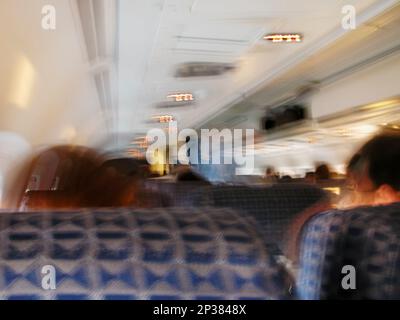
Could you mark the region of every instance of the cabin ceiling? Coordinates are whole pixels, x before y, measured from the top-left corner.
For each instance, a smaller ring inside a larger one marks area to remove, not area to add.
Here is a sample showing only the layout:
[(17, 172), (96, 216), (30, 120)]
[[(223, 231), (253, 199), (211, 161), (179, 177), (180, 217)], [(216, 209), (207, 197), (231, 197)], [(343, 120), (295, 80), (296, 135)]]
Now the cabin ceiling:
[(299, 98), (299, 90), (309, 87), (314, 92), (323, 87), (361, 70), (400, 53), (400, 8), (400, 4), (370, 20), (353, 31), (344, 35), (335, 41), (313, 54), (304, 59), (289, 70), (278, 75), (272, 79), (252, 90), (242, 99), (217, 111), (211, 117), (201, 124), (206, 127), (215, 127), (219, 128), (227, 125), (236, 119), (252, 118), (256, 117), (259, 125), (261, 117), (265, 115), (266, 109)]
[[(154, 126), (149, 121), (153, 115), (170, 114), (177, 119), (180, 127), (196, 127), (213, 117), (221, 110), (271, 82), (305, 59), (313, 52), (319, 51), (347, 33), (340, 26), (343, 6), (350, 4), (355, 6), (362, 19), (370, 18), (399, 1), (389, 0), (338, 0), (332, 1), (310, 0), (270, 0), (87, 0), (1, 0), (0, 5), (0, 36), (2, 43), (0, 58), (0, 131), (15, 132), (34, 146), (70, 142), (89, 145), (124, 144), (124, 139), (109, 139), (111, 133), (130, 139)], [(221, 62), (233, 63), (238, 66), (234, 71), (218, 77), (187, 79), (176, 79), (173, 74), (179, 64), (192, 61)], [(194, 106), (163, 110), (156, 107), (170, 92), (193, 92), (197, 100)], [(264, 33), (298, 32), (304, 35), (303, 43), (272, 45), (261, 40)], [(54, 5), (57, 13), (57, 28), (53, 31), (44, 31), (41, 27), (41, 10), (44, 5)]]
[[(119, 40), (118, 79), (119, 91), (118, 128), (119, 132), (145, 132), (150, 125), (145, 122), (153, 116), (162, 113), (171, 114), (177, 118), (180, 127), (196, 127), (223, 108), (247, 94), (258, 83), (267, 83), (307, 57), (312, 50), (319, 50), (346, 32), (339, 32), (342, 16), (341, 10), (344, 5), (353, 4), (360, 13), (367, 9), (381, 11), (383, 1), (366, 0), (354, 1), (325, 1), (313, 0), (301, 1), (293, 0), (277, 1), (255, 0), (250, 1), (236, 0), (222, 1), (208, 0), (148, 0), (145, 4), (141, 1), (121, 0), (119, 4)], [(174, 71), (178, 64), (192, 61), (203, 61), (235, 63), (238, 67), (235, 71), (219, 77), (192, 79), (177, 79), (173, 77)], [(158, 103), (164, 101), (168, 93), (177, 91), (193, 92), (198, 99), (194, 106), (165, 110), (154, 108)], [(264, 33), (297, 32), (304, 35), (304, 42), (297, 44), (270, 44), (261, 40)]]

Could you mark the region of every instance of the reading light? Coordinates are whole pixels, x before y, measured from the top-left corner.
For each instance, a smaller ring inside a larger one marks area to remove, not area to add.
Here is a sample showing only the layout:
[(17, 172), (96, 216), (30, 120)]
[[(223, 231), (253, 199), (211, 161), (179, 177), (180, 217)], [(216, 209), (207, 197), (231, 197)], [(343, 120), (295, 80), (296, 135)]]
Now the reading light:
[(341, 192), (341, 189), (338, 187), (327, 187), (322, 189), (330, 192), (336, 195), (340, 196)]
[(387, 100), (375, 103), (369, 104), (365, 106), (362, 107), (362, 110), (370, 110), (377, 109), (390, 108), (398, 106), (400, 102), (400, 99), (398, 98), (395, 99)]
[(128, 156), (130, 156), (137, 159), (143, 159), (145, 158), (144, 154), (140, 151), (136, 149), (128, 149), (126, 152)]
[(171, 94), (166, 97), (169, 99), (171, 99), (176, 102), (181, 102), (194, 101), (194, 97), (193, 94), (189, 93), (179, 93), (177, 94)]
[(281, 42), (292, 43), (301, 42), (302, 40), (302, 35), (298, 34), (267, 34), (269, 35), (265, 35), (263, 39), (266, 40), (270, 41), (274, 43), (283, 43)]
[(133, 145), (137, 147), (137, 148), (146, 149), (148, 148), (149, 141), (148, 141), (147, 137), (137, 137), (133, 142), (132, 140), (131, 145)]
[(175, 121), (175, 118), (173, 116), (169, 115), (163, 115), (159, 116), (156, 116), (152, 118), (159, 123), (169, 123)]

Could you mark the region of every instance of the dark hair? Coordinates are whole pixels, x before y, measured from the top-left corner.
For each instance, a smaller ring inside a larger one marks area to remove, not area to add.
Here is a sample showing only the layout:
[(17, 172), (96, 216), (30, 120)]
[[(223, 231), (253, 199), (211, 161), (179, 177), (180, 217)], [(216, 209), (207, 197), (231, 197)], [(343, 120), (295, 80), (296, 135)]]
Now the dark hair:
[(206, 184), (210, 184), (209, 183), (205, 178), (198, 174), (190, 170), (188, 171), (182, 172), (177, 175), (177, 181), (180, 182), (189, 182), (187, 181), (194, 182), (198, 182)]
[(376, 187), (386, 184), (390, 186), (396, 190), (400, 191), (400, 133), (385, 133), (376, 136), (366, 143), (356, 155), (352, 159), (349, 164), (349, 169), (354, 168), (364, 164), (367, 166), (367, 171), (369, 177)]
[(102, 167), (107, 168), (113, 168), (120, 174), (124, 176), (129, 176), (133, 177), (134, 176), (147, 177), (149, 174), (149, 166), (146, 160), (141, 160), (130, 158), (113, 158), (115, 159), (110, 159), (103, 162)]
[(353, 155), (349, 162), (347, 166), (347, 171), (349, 172), (353, 172), (351, 171), (356, 170), (360, 162), (361, 155), (358, 153), (357, 153)]
[(317, 180), (325, 180), (330, 179), (331, 175), (330, 170), (328, 166), (329, 165), (324, 164), (320, 164), (316, 169), (315, 174)]
[(275, 171), (274, 167), (270, 166), (269, 165), (266, 169), (266, 174), (275, 174)]
[(279, 181), (283, 183), (288, 183), (293, 181), (292, 177), (288, 175), (284, 175), (286, 176), (282, 176)]

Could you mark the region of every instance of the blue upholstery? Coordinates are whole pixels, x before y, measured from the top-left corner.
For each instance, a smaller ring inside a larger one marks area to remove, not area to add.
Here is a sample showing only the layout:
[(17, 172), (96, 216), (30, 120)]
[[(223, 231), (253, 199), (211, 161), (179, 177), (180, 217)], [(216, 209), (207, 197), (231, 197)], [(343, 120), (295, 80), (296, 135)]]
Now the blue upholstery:
[(210, 199), (209, 201), (207, 190), (208, 190), (208, 186), (202, 183), (194, 182), (153, 182), (145, 184), (148, 189), (168, 197), (169, 202), (167, 206), (172, 207), (191, 207), (206, 206), (210, 205)]
[(248, 215), (252, 215), (257, 221), (261, 229), (264, 240), (268, 244), (270, 252), (275, 255), (280, 255), (284, 250), (288, 227), (300, 213), (324, 199), (328, 201), (327, 194), (319, 188), (311, 185), (294, 183), (288, 184), (277, 184), (270, 186), (221, 185), (215, 186), (207, 186), (194, 182), (171, 183), (165, 182), (151, 184), (152, 190), (168, 195), (171, 200), (169, 205), (177, 207), (186, 206), (194, 207), (209, 206), (223, 208), (231, 208)]
[(182, 207), (182, 206), (186, 207), (191, 206), (191, 207), (206, 206), (210, 204), (207, 194), (208, 187), (203, 184), (194, 182), (181, 182), (179, 183), (174, 183), (170, 184), (170, 189), (168, 193), (171, 199), (171, 205), (177, 207)]
[[(400, 203), (387, 206), (366, 207), (345, 211), (332, 211), (320, 214), (310, 219), (303, 229), (300, 257), (300, 270), (297, 283), (297, 291), (300, 299), (400, 299)], [(356, 273), (356, 290), (343, 290), (342, 285), (342, 279), (347, 274), (342, 274), (342, 268), (346, 265), (354, 266)]]
[(228, 207), (252, 215), (257, 221), (262, 229), (263, 235), (267, 243), (276, 245), (280, 251), (284, 251), (286, 233), (290, 225), (295, 217), (306, 209), (314, 205), (326, 197), (326, 193), (317, 187), (305, 184), (296, 184), (276, 184), (272, 186), (262, 187), (236, 186), (220, 186), (212, 188), (210, 198), (210, 205), (218, 207)]
[[(269, 255), (257, 230), (255, 221), (231, 210), (206, 208), (197, 209), (171, 208), (172, 209), (140, 210), (121, 209), (83, 210), (79, 212), (0, 213), (0, 299), (64, 299), (68, 300), (81, 299), (283, 299), (288, 298), (289, 278)], [(47, 265), (55, 266), (57, 290), (42, 290), (42, 268)]]

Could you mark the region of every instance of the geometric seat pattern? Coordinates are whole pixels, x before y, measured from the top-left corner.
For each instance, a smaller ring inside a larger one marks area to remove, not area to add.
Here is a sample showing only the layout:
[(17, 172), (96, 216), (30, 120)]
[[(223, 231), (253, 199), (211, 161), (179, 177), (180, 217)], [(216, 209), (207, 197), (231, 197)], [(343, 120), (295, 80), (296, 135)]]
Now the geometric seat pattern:
[[(300, 269), (297, 282), (297, 294), (300, 299), (400, 299), (400, 202), (392, 205), (372, 207), (364, 207), (343, 211), (331, 211), (317, 215), (308, 221), (303, 229), (300, 256)], [(342, 268), (346, 265), (354, 266), (356, 273), (356, 290), (344, 290), (342, 286), (342, 279), (346, 274), (342, 273)]]
[(207, 193), (205, 192), (208, 188), (208, 186), (201, 183), (188, 181), (176, 183), (172, 182), (161, 182), (155, 183), (150, 180), (150, 181), (146, 183), (146, 187), (151, 190), (159, 194), (163, 194), (168, 199), (163, 203), (170, 202), (165, 206), (176, 207), (192, 207), (203, 206), (209, 204), (207, 197), (206, 199)]
[[(81, 210), (77, 212), (44, 212), (0, 213), (0, 299), (21, 300), (57, 299), (61, 300), (102, 299), (110, 300), (157, 299), (289, 299), (289, 280), (283, 270), (269, 255), (254, 220), (228, 209), (202, 208), (170, 208), (145, 210), (121, 209)], [(42, 268), (47, 265), (54, 266), (56, 273), (56, 290), (46, 290), (42, 289)]]
[(275, 246), (277, 255), (284, 250), (288, 228), (297, 216), (306, 209), (311, 207), (320, 201), (327, 198), (326, 193), (319, 188), (311, 185), (292, 183), (286, 184), (280, 183), (270, 186), (221, 186), (210, 188), (209, 193), (210, 200), (208, 204), (215, 207), (226, 207), (235, 209), (252, 216), (256, 219), (259, 224), (266, 242), (271, 246), (271, 250)]

